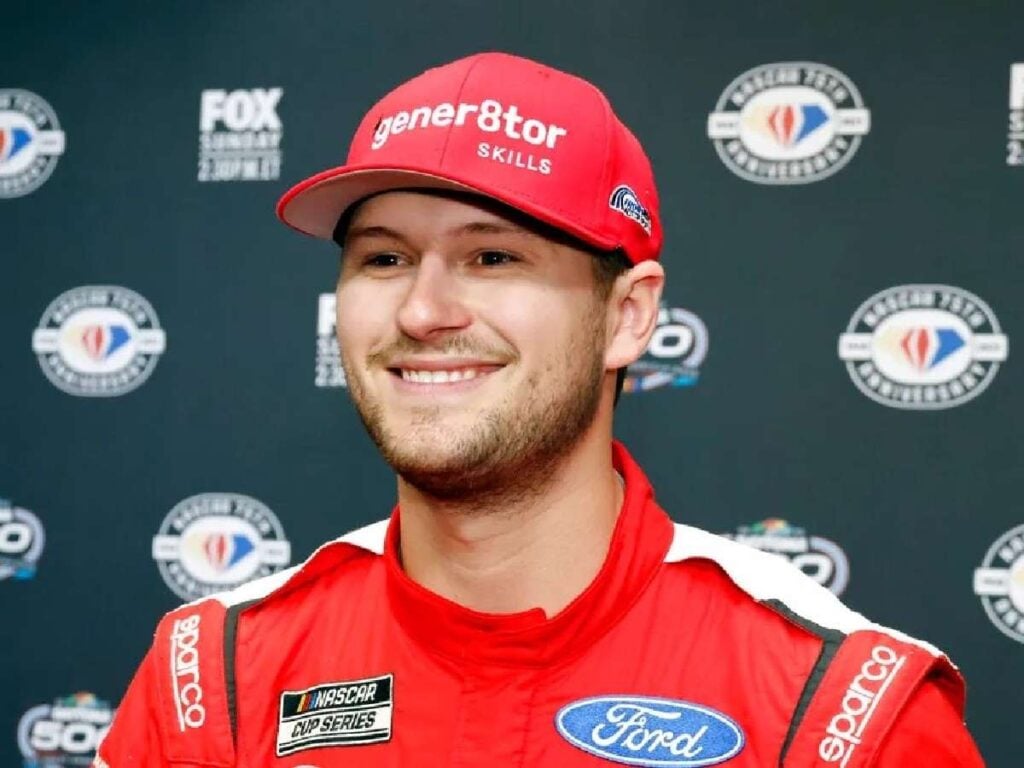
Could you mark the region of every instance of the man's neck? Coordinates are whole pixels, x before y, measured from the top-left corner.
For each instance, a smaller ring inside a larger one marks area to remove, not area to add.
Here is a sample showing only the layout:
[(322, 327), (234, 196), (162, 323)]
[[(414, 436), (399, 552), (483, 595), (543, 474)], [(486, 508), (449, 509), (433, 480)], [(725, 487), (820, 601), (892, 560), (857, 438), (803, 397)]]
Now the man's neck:
[(430, 590), (467, 608), (486, 613), (515, 613), (539, 607), (550, 617), (558, 613), (587, 588), (602, 567), (623, 498), (623, 489), (611, 463), (610, 433), (592, 429), (579, 441), (544, 487), (515, 503), (503, 498), (499, 508), (463, 510), (451, 502), (440, 502), (399, 480), (399, 503), (401, 511), (400, 551), (404, 570), (415, 581)]

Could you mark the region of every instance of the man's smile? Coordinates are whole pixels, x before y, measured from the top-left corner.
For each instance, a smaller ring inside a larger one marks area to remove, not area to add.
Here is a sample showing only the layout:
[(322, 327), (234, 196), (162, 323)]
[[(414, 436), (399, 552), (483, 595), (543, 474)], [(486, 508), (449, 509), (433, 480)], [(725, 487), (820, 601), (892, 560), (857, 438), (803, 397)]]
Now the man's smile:
[[(388, 372), (402, 383), (401, 389), (408, 391), (423, 391), (427, 388), (433, 389), (444, 387), (445, 391), (450, 391), (454, 385), (469, 385), (503, 368), (506, 364), (479, 360), (460, 358), (410, 359), (398, 361), (393, 365), (387, 366)], [(463, 386), (458, 389), (469, 388)]]

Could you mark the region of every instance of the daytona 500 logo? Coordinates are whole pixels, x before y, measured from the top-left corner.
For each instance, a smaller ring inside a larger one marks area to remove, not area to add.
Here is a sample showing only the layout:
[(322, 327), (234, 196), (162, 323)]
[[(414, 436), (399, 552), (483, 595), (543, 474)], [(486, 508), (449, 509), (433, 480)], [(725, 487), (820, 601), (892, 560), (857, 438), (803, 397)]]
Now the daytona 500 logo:
[(92, 762), (97, 746), (109, 729), (114, 712), (107, 703), (87, 691), (56, 699), (52, 704), (43, 704), (31, 708), (22, 716), (17, 729), (18, 746), (28, 767), (42, 766), (49, 768), (70, 768), (74, 766), (88, 766)]

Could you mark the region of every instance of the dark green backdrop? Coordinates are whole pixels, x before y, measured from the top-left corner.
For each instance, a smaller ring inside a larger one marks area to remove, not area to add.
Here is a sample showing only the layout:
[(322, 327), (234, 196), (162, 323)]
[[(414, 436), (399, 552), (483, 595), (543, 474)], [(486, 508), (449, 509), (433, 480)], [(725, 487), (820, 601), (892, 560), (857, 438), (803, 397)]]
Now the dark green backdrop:
[[(357, 120), (384, 90), (430, 66), (485, 48), (513, 51), (582, 75), (600, 85), (647, 148), (658, 176), (666, 232), (667, 304), (697, 314), (711, 341), (696, 384), (627, 394), (618, 409), (617, 431), (651, 475), (662, 503), (676, 519), (721, 532), (776, 517), (840, 545), (851, 564), (845, 601), (876, 620), (932, 641), (958, 661), (968, 680), (968, 721), (990, 765), (1011, 768), (1024, 761), (1024, 644), (995, 628), (974, 591), (974, 572), (998, 537), (1022, 523), (1024, 400), (1013, 340), (1024, 326), (1024, 168), (1007, 165), (1010, 65), (1024, 61), (1024, 7), (1017, 3), (536, 2), (319, 2), (8, 4), (0, 31), (3, 88), (25, 89), (45, 100), (56, 113), (67, 144), (50, 178), (32, 193), (0, 201), (2, 302), (0, 306), (0, 495), (40, 519), (47, 539), (34, 577), (0, 579), (0, 765), (21, 764), (16, 731), (25, 712), (83, 690), (116, 705), (162, 613), (178, 603), (152, 558), (153, 537), (175, 504), (203, 491), (245, 494), (265, 504), (280, 519), (296, 563), (320, 542), (389, 513), (394, 485), (339, 387), (316, 387), (318, 295), (332, 289), (337, 259), (333, 248), (292, 233), (274, 219), (273, 204), (288, 185), (341, 160)], [(881, 406), (856, 389), (836, 348), (856, 308), (877, 291), (904, 284), (943, 284), (970, 291), (990, 305), (1010, 343), (1010, 354), (984, 394), (956, 408), (926, 412)], [(847, 166), (829, 178), (800, 186), (768, 186), (741, 179), (725, 167), (707, 134), (707, 120), (727, 84), (750, 68), (785, 61), (821, 62), (854, 82), (871, 114), (871, 128)], [(149, 300), (166, 335), (166, 347), (147, 382), (120, 397), (76, 397), (59, 390), (41, 372), (31, 341), (45, 308), (63, 292), (89, 284), (122, 286)], [(199, 181), (200, 101), (203, 90), (279, 89), (280, 156), (256, 153), (252, 172), (279, 180)]]

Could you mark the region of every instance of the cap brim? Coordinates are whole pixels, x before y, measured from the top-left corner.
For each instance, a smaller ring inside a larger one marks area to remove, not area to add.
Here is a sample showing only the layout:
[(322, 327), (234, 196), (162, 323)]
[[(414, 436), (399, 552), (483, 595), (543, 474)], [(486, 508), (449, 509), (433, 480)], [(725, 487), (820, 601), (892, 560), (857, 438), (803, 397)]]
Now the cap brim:
[(322, 172), (303, 181), (288, 190), (279, 200), (276, 210), (278, 217), (292, 228), (311, 236), (330, 240), (341, 216), (351, 205), (371, 195), (391, 190), (410, 189), (427, 189), (450, 190), (479, 194), (510, 206), (534, 218), (572, 235), (599, 249), (610, 250), (620, 247), (619, 243), (582, 228), (570, 218), (541, 209), (528, 200), (521, 200), (501, 190), (490, 189), (466, 183), (458, 179), (412, 168), (388, 167), (343, 166)]
[(391, 168), (362, 168), (340, 167), (322, 172), (299, 183), (287, 191), (278, 202), (277, 215), (282, 221), (298, 231), (319, 238), (330, 239), (341, 216), (351, 205), (366, 197), (385, 191), (403, 189), (436, 189), (462, 191), (493, 197), (493, 195), (448, 178), (409, 169)]

